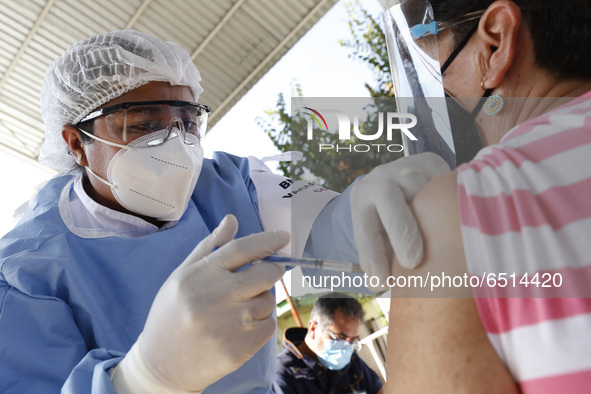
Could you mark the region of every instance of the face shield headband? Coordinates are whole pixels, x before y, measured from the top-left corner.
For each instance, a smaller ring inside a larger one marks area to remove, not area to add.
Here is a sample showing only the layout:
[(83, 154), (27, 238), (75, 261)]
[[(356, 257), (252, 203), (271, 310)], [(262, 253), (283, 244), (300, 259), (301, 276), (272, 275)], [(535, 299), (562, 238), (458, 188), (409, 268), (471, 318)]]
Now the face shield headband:
[(470, 161), (483, 146), (474, 120), (487, 97), (491, 95), (492, 89), (487, 90), (471, 113), (465, 110), (459, 102), (444, 91), (442, 75), (466, 44), (477, 29), (477, 23), (456, 47), (444, 64), (440, 67), (437, 42), (437, 35), (440, 31), (481, 17), (484, 11), (469, 13), (449, 23), (435, 21), (430, 3), (425, 0), (403, 0), (384, 13), (385, 31), (395, 93), (399, 112), (407, 112), (417, 116), (418, 124), (413, 129), (413, 133), (418, 140), (412, 141), (403, 136), (406, 156), (426, 152), (434, 152), (446, 160), (452, 169), (464, 162)]

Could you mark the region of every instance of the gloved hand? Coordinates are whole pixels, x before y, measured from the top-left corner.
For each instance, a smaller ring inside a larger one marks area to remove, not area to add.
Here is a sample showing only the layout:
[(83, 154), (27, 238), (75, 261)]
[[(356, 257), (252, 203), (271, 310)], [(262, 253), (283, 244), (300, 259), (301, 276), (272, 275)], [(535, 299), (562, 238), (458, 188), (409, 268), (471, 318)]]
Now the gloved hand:
[[(416, 194), (433, 178), (451, 170), (443, 159), (432, 153), (423, 154), (406, 157), (377, 167), (367, 175), (354, 183), (350, 195), (354, 236), (362, 269), (369, 275), (378, 276), (382, 285), (392, 272), (392, 267), (395, 258), (405, 268), (416, 268), (423, 260), (423, 240), (417, 223), (409, 204)], [(386, 290), (379, 286), (371, 289), (375, 291)]]
[(199, 392), (209, 385), (237, 369), (253, 356), (272, 336), (276, 329), (275, 319), (271, 315), (275, 307), (274, 297), (269, 291), (284, 273), (284, 268), (271, 264), (255, 264), (239, 272), (234, 271), (247, 264), (267, 256), (282, 248), (289, 240), (289, 233), (282, 231), (265, 232), (234, 240), (238, 224), (235, 216), (227, 215), (212, 233), (200, 243), (179, 267), (173, 272), (160, 289), (151, 307), (144, 329), (136, 342), (111, 377), (117, 393), (160, 393)]

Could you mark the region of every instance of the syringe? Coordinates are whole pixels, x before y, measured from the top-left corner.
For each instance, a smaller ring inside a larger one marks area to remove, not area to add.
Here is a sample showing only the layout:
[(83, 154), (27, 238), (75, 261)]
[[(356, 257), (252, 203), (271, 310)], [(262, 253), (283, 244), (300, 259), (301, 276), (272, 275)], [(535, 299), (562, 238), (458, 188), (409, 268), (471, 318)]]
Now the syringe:
[(359, 265), (349, 262), (336, 261), (330, 260), (307, 258), (293, 258), (274, 255), (271, 255), (259, 261), (269, 262), (281, 265), (296, 267), (296, 266), (335, 271), (357, 273), (364, 273), (364, 272)]

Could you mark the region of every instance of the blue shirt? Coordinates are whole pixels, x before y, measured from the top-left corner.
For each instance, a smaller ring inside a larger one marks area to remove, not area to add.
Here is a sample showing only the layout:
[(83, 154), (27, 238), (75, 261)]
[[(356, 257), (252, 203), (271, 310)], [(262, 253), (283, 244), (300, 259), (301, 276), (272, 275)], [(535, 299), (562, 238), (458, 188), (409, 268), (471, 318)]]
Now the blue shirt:
[(378, 375), (354, 352), (350, 363), (341, 370), (330, 370), (315, 358), (304, 356), (297, 348), (304, 340), (308, 329), (295, 327), (286, 329), (281, 351), (278, 356), (275, 376), (273, 384), (273, 389), (276, 394), (304, 393), (309, 394), (340, 394), (359, 393), (376, 394), (382, 387), (382, 383)]

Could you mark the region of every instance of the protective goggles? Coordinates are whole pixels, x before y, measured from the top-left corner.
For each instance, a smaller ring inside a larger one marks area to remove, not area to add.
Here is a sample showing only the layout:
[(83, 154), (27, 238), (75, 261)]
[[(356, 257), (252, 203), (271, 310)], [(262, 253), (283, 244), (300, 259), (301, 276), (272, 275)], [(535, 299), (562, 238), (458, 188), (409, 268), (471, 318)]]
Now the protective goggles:
[(325, 327), (321, 325), (319, 325), (322, 330), (327, 333), (334, 342), (334, 349), (340, 349), (352, 347), (355, 350), (359, 350), (362, 346), (359, 341), (360, 337), (350, 338), (342, 338)]
[(405, 156), (425, 152), (433, 152), (445, 159), (452, 169), (464, 162), (471, 160), (483, 146), (474, 121), (481, 105), (481, 98), (475, 98), (476, 104), (473, 111), (468, 112), (458, 100), (445, 93), (442, 74), (469, 39), (476, 29), (477, 23), (452, 54), (442, 67), (440, 62), (437, 36), (440, 31), (480, 18), (485, 11), (477, 11), (461, 16), (450, 22), (440, 22), (435, 20), (432, 8), (427, 0), (404, 0), (399, 2), (384, 13), (386, 39), (398, 111), (411, 113), (417, 117), (418, 123), (412, 130), (417, 140), (411, 140), (403, 136)]
[(100, 117), (105, 117), (108, 130), (111, 135), (124, 143), (128, 143), (142, 136), (165, 130), (169, 130), (165, 135), (149, 142), (148, 145), (152, 146), (161, 144), (170, 138), (180, 136), (186, 144), (194, 144), (196, 135), (198, 139), (204, 136), (206, 132), (208, 115), (211, 111), (209, 106), (191, 102), (163, 100), (162, 101), (128, 102), (96, 110), (89, 114), (78, 123), (77, 127), (87, 131), (91, 122)]

